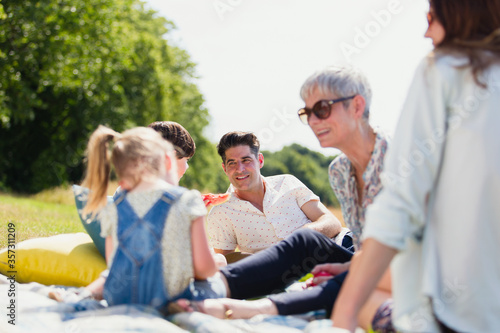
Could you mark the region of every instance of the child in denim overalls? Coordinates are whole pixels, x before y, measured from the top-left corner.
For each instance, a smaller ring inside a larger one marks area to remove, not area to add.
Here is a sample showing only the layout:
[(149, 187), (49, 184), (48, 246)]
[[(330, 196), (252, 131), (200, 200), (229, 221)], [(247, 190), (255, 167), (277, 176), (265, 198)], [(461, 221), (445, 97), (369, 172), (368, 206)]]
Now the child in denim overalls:
[[(178, 176), (173, 147), (151, 128), (135, 128), (120, 134), (101, 125), (91, 136), (88, 148), (88, 172), (83, 184), (91, 189), (88, 203), (85, 209), (89, 214), (99, 211), (102, 232), (107, 235), (106, 242), (106, 256), (110, 270), (104, 286), (103, 295), (109, 305), (126, 304), (137, 304), (150, 305), (163, 312), (171, 301), (180, 298), (197, 299), (223, 297), (226, 290), (219, 279), (206, 280), (217, 272), (217, 268), (209, 248), (204, 227), (205, 206), (199, 192), (178, 187)], [(121, 187), (124, 191), (117, 195), (114, 202), (101, 209), (106, 204), (106, 194), (109, 177), (110, 162), (114, 167)], [(110, 142), (114, 142), (110, 155), (107, 148)]]

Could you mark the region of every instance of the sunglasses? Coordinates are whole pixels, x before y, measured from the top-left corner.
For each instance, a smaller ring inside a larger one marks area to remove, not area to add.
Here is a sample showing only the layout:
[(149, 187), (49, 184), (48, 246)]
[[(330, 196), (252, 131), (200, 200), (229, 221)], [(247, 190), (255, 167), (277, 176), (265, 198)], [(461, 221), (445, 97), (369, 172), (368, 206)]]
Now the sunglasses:
[(299, 118), (303, 124), (307, 125), (310, 117), (312, 113), (319, 119), (325, 119), (329, 117), (331, 113), (331, 108), (333, 104), (351, 99), (357, 95), (352, 95), (354, 96), (340, 98), (331, 100), (321, 100), (315, 103), (311, 109), (306, 107), (299, 109), (298, 114)]

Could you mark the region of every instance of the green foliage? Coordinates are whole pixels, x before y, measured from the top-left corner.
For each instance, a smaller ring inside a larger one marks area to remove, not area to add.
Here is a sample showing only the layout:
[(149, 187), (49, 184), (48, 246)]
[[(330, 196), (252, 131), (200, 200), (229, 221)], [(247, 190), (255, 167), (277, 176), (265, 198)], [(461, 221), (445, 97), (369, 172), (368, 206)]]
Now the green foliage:
[(215, 145), (202, 137), (195, 140), (197, 146), (195, 155), (192, 158), (189, 163), (190, 166), (185, 175), (180, 181), (180, 185), (190, 188), (196, 188), (203, 192), (224, 193), (228, 188), (230, 183), (221, 166), (221, 159), (216, 151)]
[(63, 183), (81, 181), (83, 169), (82, 159), (89, 135), (100, 123), (119, 131), (135, 126), (144, 126), (156, 120), (171, 120), (179, 122), (190, 131), (198, 146), (197, 153), (193, 159), (190, 172), (185, 178), (185, 183), (202, 189), (220, 186), (220, 173), (212, 163), (216, 158), (215, 150), (201, 133), (208, 123), (209, 113), (203, 106), (204, 99), (193, 82), (195, 75), (195, 66), (184, 51), (172, 45), (165, 39), (174, 27), (172, 23), (145, 8), (140, 0), (1, 0), (0, 9), (0, 189), (27, 192), (34, 192)]
[(339, 204), (330, 186), (328, 175), (328, 166), (334, 157), (327, 157), (318, 152), (312, 151), (305, 147), (293, 143), (292, 145), (285, 147), (280, 151), (272, 153), (265, 151), (263, 153), (265, 160), (264, 166), (260, 172), (265, 176), (288, 173), (293, 175), (299, 179), (317, 195), (325, 205), (339, 207)]

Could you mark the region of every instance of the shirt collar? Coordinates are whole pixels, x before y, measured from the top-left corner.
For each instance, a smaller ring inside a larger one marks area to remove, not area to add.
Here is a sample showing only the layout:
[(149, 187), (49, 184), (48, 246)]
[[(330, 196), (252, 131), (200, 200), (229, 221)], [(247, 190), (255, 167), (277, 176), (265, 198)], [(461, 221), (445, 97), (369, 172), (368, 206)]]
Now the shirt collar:
[[(236, 190), (234, 186), (231, 184), (230, 183), (228, 190), (227, 189), (226, 193), (231, 193), (230, 198), (236, 198), (237, 200), (241, 200), (236, 194)], [(268, 182), (266, 181), (266, 177), (265, 177), (261, 175), (261, 178), (264, 183), (265, 188), (264, 201), (269, 191), (270, 190), (275, 192), (275, 191), (272, 187), (268, 186)], [(241, 201), (245, 201), (247, 200), (243, 200)]]
[[(374, 127), (374, 131), (376, 135), (373, 151), (371, 155), (370, 160), (363, 174), (363, 180), (366, 184), (370, 178), (371, 179), (372, 175), (375, 171), (377, 165), (381, 165), (378, 160), (383, 157), (382, 152), (382, 145), (384, 141), (383, 136), (380, 129)], [(353, 170), (351, 167), (351, 173)]]

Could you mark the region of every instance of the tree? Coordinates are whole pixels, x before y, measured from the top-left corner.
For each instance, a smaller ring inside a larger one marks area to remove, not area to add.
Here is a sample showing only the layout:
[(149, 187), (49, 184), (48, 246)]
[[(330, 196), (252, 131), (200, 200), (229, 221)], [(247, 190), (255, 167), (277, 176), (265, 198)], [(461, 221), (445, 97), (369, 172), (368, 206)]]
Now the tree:
[(89, 135), (100, 123), (119, 131), (135, 126), (145, 126), (156, 120), (173, 120), (182, 124), (190, 131), (198, 146), (192, 165), (193, 170), (186, 177), (185, 182), (203, 189), (217, 184), (219, 175), (215, 165), (203, 164), (216, 159), (215, 150), (203, 136), (202, 131), (208, 123), (209, 113), (203, 106), (203, 98), (195, 84), (195, 66), (185, 51), (168, 43), (166, 38), (175, 25), (146, 8), (140, 0), (36, 0), (28, 1), (2, 0), (0, 19), (0, 188), (26, 192), (34, 192), (70, 181), (77, 182), (82, 178), (83, 165), (82, 160)]
[(198, 138), (200, 139), (195, 139), (197, 147), (195, 155), (193, 157), (189, 162), (190, 166), (185, 175), (181, 180), (180, 184), (188, 188), (195, 188), (205, 192), (222, 193), (226, 191), (230, 183), (221, 166), (221, 159), (216, 151), (215, 145), (203, 137)]

